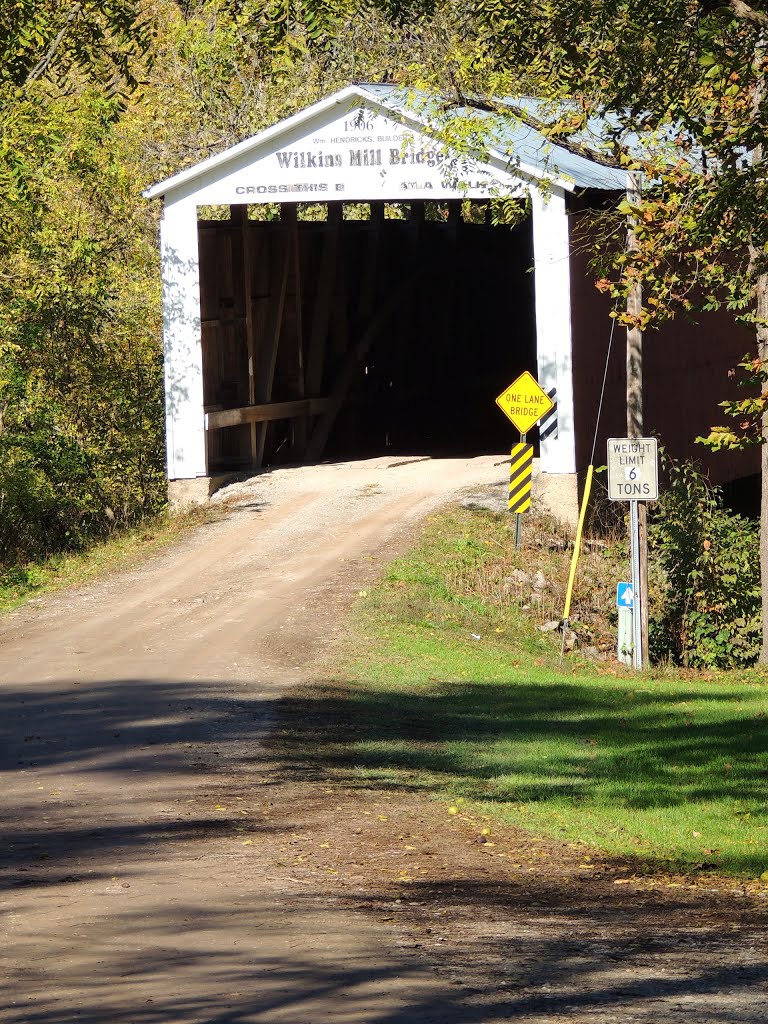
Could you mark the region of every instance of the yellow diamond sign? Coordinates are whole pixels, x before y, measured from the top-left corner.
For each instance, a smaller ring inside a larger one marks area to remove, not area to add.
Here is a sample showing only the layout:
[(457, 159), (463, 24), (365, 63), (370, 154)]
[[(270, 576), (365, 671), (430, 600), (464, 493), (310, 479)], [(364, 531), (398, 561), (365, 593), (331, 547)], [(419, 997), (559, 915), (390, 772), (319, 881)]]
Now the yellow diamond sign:
[(545, 415), (554, 407), (554, 403), (529, 372), (525, 371), (500, 395), (495, 399), (496, 403), (521, 434), (525, 434)]

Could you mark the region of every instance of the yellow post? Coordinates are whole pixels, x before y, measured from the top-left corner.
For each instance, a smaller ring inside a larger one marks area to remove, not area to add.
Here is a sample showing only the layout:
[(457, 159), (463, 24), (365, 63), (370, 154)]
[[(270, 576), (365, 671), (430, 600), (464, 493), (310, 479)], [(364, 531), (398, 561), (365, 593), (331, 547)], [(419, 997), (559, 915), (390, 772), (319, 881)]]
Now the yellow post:
[(587, 472), (584, 493), (581, 507), (573, 553), (563, 615), (564, 624), (562, 632), (565, 636), (565, 630), (569, 617), (572, 595), (578, 561), (580, 554), (581, 540), (586, 512), (590, 496), (593, 473), (593, 466), (589, 465)]

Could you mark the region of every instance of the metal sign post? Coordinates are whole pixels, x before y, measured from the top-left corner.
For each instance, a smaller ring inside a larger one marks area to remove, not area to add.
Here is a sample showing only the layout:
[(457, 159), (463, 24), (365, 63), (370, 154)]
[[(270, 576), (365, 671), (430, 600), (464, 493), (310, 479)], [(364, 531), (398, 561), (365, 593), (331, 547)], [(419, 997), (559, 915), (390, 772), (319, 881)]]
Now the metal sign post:
[(642, 604), (648, 597), (642, 593), (640, 563), (640, 545), (638, 501), (630, 500), (630, 549), (632, 586), (634, 595), (632, 621), (632, 666), (638, 670), (644, 668), (645, 656), (642, 640)]
[(647, 613), (648, 601), (646, 574), (642, 572), (642, 557), (639, 509), (639, 503), (658, 499), (658, 447), (656, 438), (609, 438), (608, 443), (608, 496), (610, 500), (630, 502), (630, 548), (633, 597), (632, 612), (632, 664), (635, 669), (645, 668), (647, 657), (644, 640), (643, 619)]
[(522, 432), (520, 444), (514, 446), (511, 452), (508, 509), (515, 512), (515, 546), (518, 551), (521, 547), (522, 533), (522, 514), (530, 509), (531, 499), (533, 446), (527, 444), (527, 435)]
[(633, 613), (634, 605), (634, 589), (631, 582), (619, 582), (617, 586), (617, 606), (618, 620), (617, 643), (617, 661), (632, 667), (634, 646), (633, 633), (634, 617)]

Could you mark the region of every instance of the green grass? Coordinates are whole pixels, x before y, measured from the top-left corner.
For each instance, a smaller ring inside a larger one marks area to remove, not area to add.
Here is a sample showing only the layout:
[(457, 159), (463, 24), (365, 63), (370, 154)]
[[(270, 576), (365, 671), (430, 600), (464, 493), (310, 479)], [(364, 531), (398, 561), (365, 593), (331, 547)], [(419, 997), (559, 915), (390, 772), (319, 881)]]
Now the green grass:
[(164, 513), (148, 518), (133, 528), (116, 531), (108, 540), (95, 544), (83, 551), (52, 556), (43, 561), (0, 568), (0, 614), (13, 610), (30, 600), (65, 587), (82, 584), (109, 571), (128, 568), (155, 554), (190, 529), (218, 518), (222, 512), (209, 506), (191, 507), (180, 513)]
[(460, 511), (433, 518), (419, 548), (395, 564), (379, 588), (362, 594), (344, 668), (345, 682), (318, 699), (317, 709), (302, 708), (310, 729), (330, 715), (329, 739), (308, 751), (299, 727), (295, 750), (315, 762), (322, 758), (345, 783), (416, 788), (449, 800), (462, 799), (477, 811), (540, 833), (589, 844), (618, 855), (637, 857), (647, 869), (706, 870), (755, 877), (768, 870), (768, 684), (760, 673), (698, 675), (668, 671), (636, 676), (616, 666), (568, 658), (561, 667), (555, 642), (542, 634), (516, 603), (493, 600), (483, 580), (497, 572), (499, 560), (515, 558), (504, 519)]

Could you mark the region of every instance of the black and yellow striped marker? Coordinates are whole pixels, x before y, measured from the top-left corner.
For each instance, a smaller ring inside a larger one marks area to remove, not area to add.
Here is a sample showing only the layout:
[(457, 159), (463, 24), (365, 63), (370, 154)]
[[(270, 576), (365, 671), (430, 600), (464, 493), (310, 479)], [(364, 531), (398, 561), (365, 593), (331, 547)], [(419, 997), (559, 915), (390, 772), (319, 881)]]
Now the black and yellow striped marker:
[(508, 507), (509, 511), (519, 514), (530, 511), (531, 501), (533, 445), (525, 443), (521, 443), (514, 446), (511, 451), (510, 479)]

